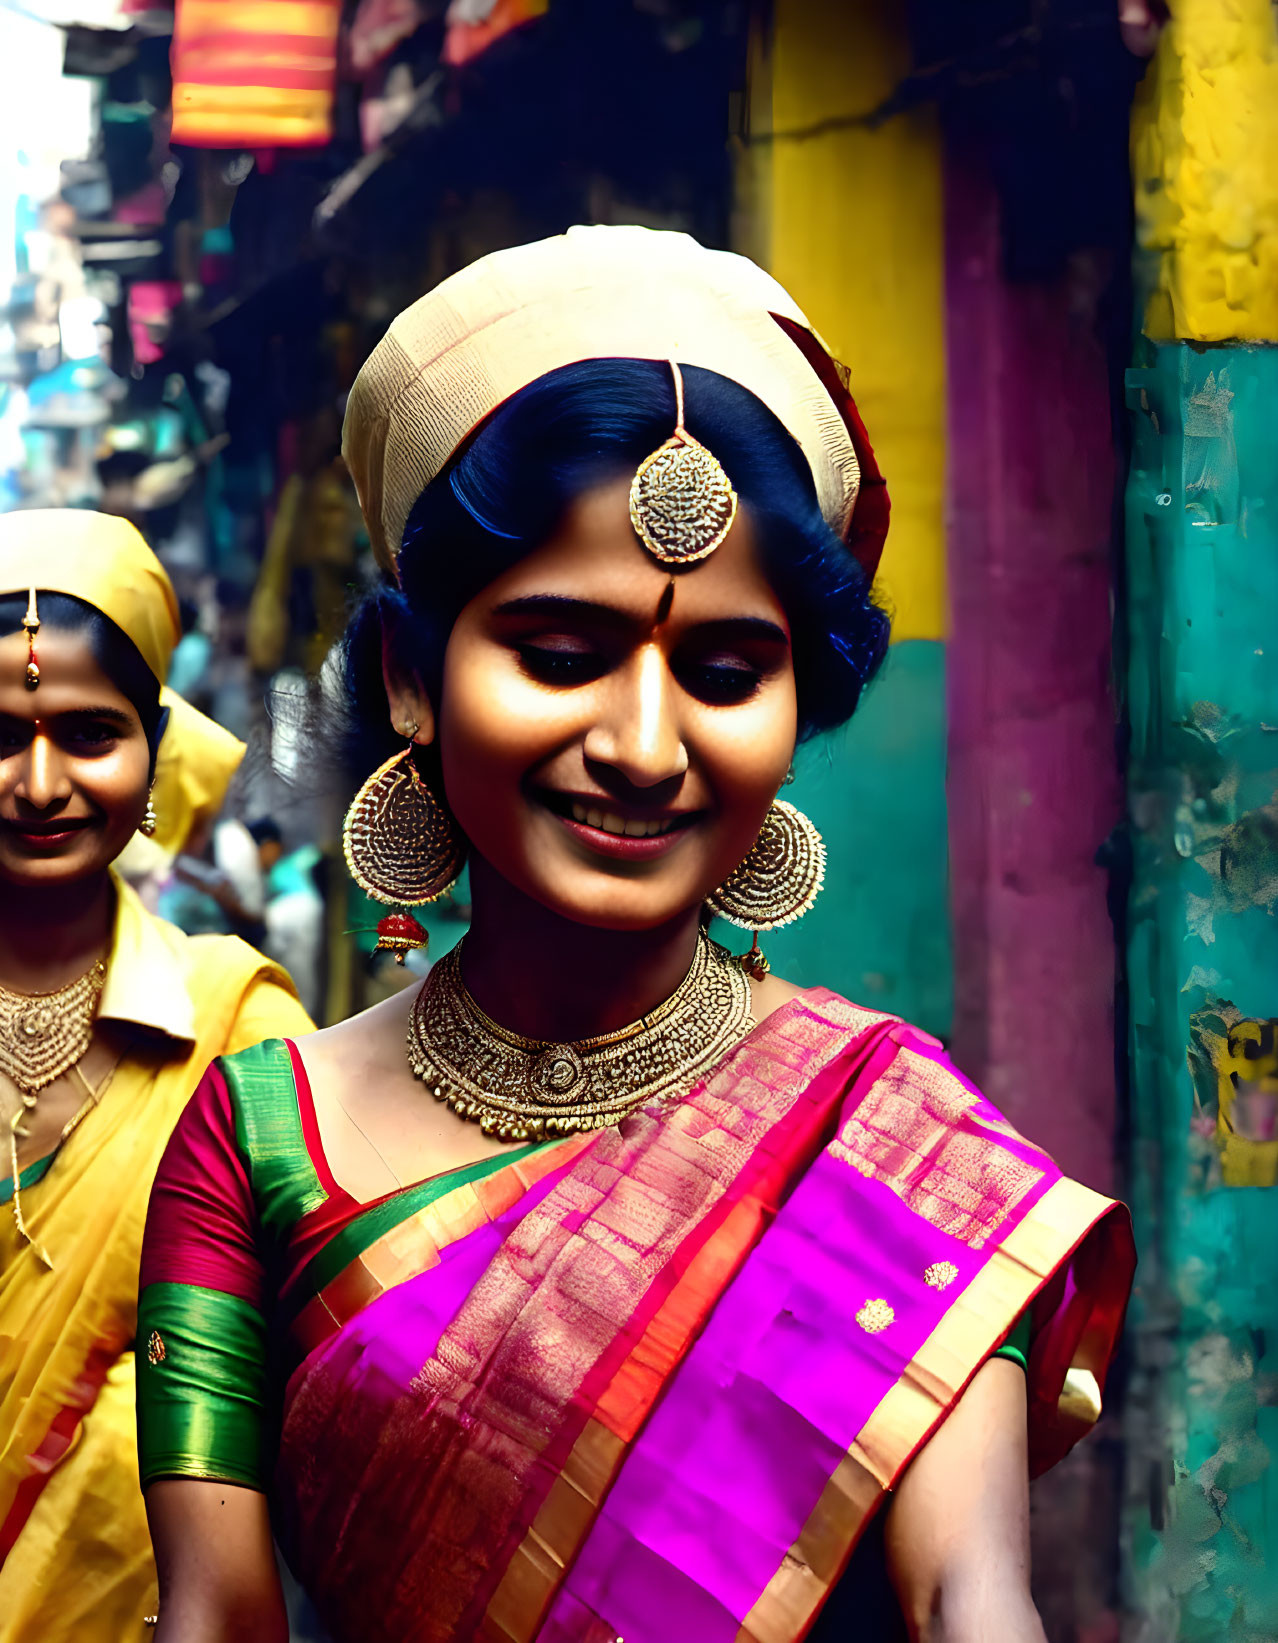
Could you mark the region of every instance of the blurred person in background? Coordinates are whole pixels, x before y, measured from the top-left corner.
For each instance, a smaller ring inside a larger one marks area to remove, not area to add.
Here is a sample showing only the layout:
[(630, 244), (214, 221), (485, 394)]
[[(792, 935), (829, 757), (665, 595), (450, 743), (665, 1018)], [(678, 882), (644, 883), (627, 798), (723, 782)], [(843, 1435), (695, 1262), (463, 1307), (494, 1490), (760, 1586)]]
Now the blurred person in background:
[(160, 913), (188, 932), (215, 932), (235, 934), (252, 945), (261, 946), (265, 937), (266, 877), (258, 845), (247, 825), (237, 817), (222, 817), (191, 838), (186, 849), (173, 860), (171, 877), (160, 897)]
[[(1125, 1212), (1062, 1175), (950, 1066), (935, 1039), (818, 987), (802, 991), (768, 972), (756, 934), (800, 915), (821, 889), (824, 849), (809, 820), (778, 799), (798, 740), (846, 722), (884, 655), (888, 622), (869, 593), (887, 523), (887, 494), (841, 374), (787, 294), (752, 264), (675, 234), (598, 226), (486, 257), (407, 309), (364, 367), (349, 397), (343, 445), (386, 582), (357, 616), (344, 645), (353, 752), (365, 780), (346, 818), (346, 859), (361, 889), (394, 907), (441, 896), (469, 854), (472, 925), (419, 985), (305, 1041), (266, 1043), (214, 1066), (176, 1128), (152, 1195), (141, 1281), (140, 1460), (162, 1583), (158, 1643), (281, 1643), (286, 1635), (271, 1529), (336, 1643), (458, 1643), (483, 1636), (571, 1643), (915, 1635), (962, 1643), (1043, 1643), (1028, 1584), (1028, 1482), (1091, 1427), (1122, 1318), (1134, 1260)], [(708, 937), (711, 912), (756, 933), (740, 959)], [(420, 939), (402, 911), (378, 927), (391, 946)]]
[(199, 859), (209, 847), (231, 784), (245, 756), (245, 744), (220, 724), (193, 709), (176, 681), (178, 671), (171, 665), (164, 700), (181, 703), (181, 733), (163, 737), (157, 759), (153, 795), (155, 815), (154, 831), (136, 833), (115, 863), (116, 869), (138, 894), (147, 909), (189, 934), (237, 934), (250, 941), (261, 929), (248, 917), (240, 929), (217, 900), (197, 889), (184, 887), (175, 875), (178, 864)]
[(321, 850), (309, 842), (286, 851), (281, 827), (269, 816), (248, 823), (248, 832), (254, 840), (265, 885), (264, 934), (263, 949), (291, 975), (302, 1000), (313, 1018), (322, 1014), (325, 905), (319, 882), (324, 867)]
[(170, 1131), (209, 1060), (281, 1032), (304, 1034), (311, 1025), (285, 972), (236, 938), (190, 938), (149, 913), (114, 865), (140, 831), (175, 848), (202, 809), (217, 806), (242, 748), (162, 685), (178, 631), (176, 600), (164, 569), (131, 524), (99, 514), (54, 510), (0, 516), (0, 1108), (6, 1157), (0, 1244), (0, 1638), (5, 1643), (114, 1643), (143, 1636), (157, 1602), (156, 1578), (138, 1482), (134, 1411), (137, 1279), (147, 1194)]

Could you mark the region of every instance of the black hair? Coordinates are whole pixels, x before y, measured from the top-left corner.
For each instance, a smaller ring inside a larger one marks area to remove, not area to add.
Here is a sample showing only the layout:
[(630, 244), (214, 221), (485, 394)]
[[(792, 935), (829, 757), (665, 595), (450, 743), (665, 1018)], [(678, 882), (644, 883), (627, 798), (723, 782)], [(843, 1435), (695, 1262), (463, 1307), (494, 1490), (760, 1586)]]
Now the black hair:
[(283, 844), (283, 834), (279, 824), (269, 817), (262, 817), (247, 824), (247, 830), (257, 845), (270, 842)]
[[(382, 669), (382, 633), (392, 631), (403, 660), (416, 668), (437, 703), (447, 638), (459, 613), (481, 589), (550, 536), (572, 499), (591, 487), (636, 468), (674, 429), (675, 399), (671, 370), (662, 362), (603, 358), (559, 368), (514, 395), (487, 420), (446, 470), (423, 491), (409, 515), (399, 559), (400, 587), (383, 584), (362, 603), (347, 631), (342, 655), (349, 719), (348, 752), (352, 773), (363, 775), (400, 746), (389, 723)], [(772, 412), (744, 387), (710, 370), (684, 366), (685, 426), (721, 461), (756, 526), (766, 569), (791, 625), (801, 741), (846, 722), (884, 657), (889, 618), (873, 601), (866, 573), (822, 516), (810, 470), (800, 447)]]
[[(37, 592), (37, 608), (42, 630), (53, 629), (83, 637), (102, 671), (136, 709), (150, 750), (150, 772), (153, 777), (158, 749), (168, 716), (160, 701), (160, 683), (130, 638), (99, 609), (72, 595), (52, 592)], [(0, 634), (20, 630), (28, 603), (28, 593), (0, 595)]]

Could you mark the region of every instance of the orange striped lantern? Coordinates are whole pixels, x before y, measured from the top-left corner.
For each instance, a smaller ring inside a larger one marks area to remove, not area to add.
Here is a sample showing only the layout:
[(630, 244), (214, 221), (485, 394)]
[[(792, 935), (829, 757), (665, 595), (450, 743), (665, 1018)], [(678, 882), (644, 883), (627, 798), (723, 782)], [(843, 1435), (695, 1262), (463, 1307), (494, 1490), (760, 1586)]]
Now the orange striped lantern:
[(330, 141), (341, 0), (177, 0), (171, 61), (173, 74), (172, 141), (202, 147), (317, 147)]

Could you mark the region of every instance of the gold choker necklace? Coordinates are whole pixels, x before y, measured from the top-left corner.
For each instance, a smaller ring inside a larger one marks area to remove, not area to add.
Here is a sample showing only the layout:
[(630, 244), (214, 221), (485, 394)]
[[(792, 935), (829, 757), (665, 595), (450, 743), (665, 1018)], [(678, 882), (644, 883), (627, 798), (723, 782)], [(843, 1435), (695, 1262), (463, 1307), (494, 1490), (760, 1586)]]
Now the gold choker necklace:
[(460, 943), (434, 965), (413, 1003), (408, 1030), (408, 1058), (414, 1074), (435, 1097), (491, 1135), (510, 1141), (536, 1141), (615, 1125), (645, 1102), (684, 1094), (752, 1028), (750, 984), (736, 959), (701, 931), (691, 970), (675, 992), (646, 1016), (619, 1030), (567, 1044), (529, 1039), (500, 1026), (479, 1007), (460, 977)]

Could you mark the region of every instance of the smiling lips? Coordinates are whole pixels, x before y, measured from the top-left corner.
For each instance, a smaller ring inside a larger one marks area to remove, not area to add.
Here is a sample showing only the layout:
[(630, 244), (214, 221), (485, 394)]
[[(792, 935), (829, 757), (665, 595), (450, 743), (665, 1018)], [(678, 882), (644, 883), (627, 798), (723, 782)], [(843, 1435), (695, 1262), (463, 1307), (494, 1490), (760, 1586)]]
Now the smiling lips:
[(37, 822), (27, 822), (17, 818), (2, 818), (6, 830), (20, 839), (29, 846), (38, 849), (53, 849), (90, 825), (90, 818), (60, 818), (55, 821)]
[(693, 811), (656, 817), (626, 817), (615, 811), (567, 795), (547, 794), (547, 806), (571, 834), (595, 853), (621, 860), (646, 860), (661, 855), (674, 846), (697, 816)]
[(653, 837), (667, 833), (675, 826), (675, 818), (639, 819), (628, 820), (613, 812), (589, 807), (575, 800), (571, 806), (571, 816), (574, 821), (611, 835), (635, 838)]

